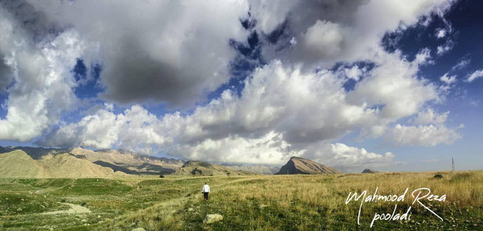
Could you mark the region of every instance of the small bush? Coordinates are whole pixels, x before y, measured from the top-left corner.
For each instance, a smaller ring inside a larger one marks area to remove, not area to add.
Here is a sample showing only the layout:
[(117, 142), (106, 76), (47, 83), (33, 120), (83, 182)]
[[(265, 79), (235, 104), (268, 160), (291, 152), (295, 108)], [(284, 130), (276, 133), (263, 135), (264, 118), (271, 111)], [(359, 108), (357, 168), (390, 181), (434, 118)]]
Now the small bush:
[(436, 179), (442, 179), (443, 177), (443, 175), (439, 174), (437, 174), (433, 177)]

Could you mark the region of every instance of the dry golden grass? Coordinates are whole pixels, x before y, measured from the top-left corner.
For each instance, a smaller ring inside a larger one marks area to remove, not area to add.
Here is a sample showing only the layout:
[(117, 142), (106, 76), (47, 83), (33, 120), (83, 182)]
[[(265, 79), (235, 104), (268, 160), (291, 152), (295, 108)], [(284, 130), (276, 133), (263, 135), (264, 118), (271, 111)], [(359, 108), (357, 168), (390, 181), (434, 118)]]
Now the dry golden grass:
[[(444, 223), (421, 206), (412, 206), (412, 221), (380, 221), (375, 224), (373, 230), (480, 230), (483, 225), (483, 171), (465, 172), (387, 173), (363, 174), (308, 175), (265, 175), (226, 177), (217, 176), (209, 177), (181, 177), (169, 176), (163, 179), (151, 177), (118, 177), (110, 179), (5, 179), (1, 180), (0, 201), (7, 202), (0, 207), (1, 228), (41, 229), (47, 227), (63, 230), (131, 230), (135, 228), (142, 228), (148, 230), (362, 230), (369, 229), (369, 225), (375, 213), (391, 213), (394, 208), (395, 202), (365, 203), (362, 210), (361, 225), (357, 225), (359, 202), (345, 203), (349, 192), (361, 192), (368, 189), (368, 196), (378, 187), (378, 195), (402, 194), (407, 187), (409, 191), (404, 202), (398, 203), (398, 212), (405, 211), (412, 202), (411, 191), (420, 188), (430, 188), (434, 194), (441, 195), (445, 194), (447, 198), (445, 202), (424, 202), (444, 219)], [(93, 213), (81, 217), (70, 215), (48, 217), (40, 214), (45, 211), (62, 210), (55, 205), (62, 201), (87, 206)], [(223, 215), (223, 221), (208, 225), (203, 223), (205, 215), (216, 213)], [(210, 201), (203, 201), (200, 188), (207, 180), (211, 188)], [(434, 179), (435, 174), (443, 174), (443, 179)]]
[[(218, 230), (237, 228), (255, 230), (278, 230), (282, 229), (299, 230), (317, 230), (321, 229), (338, 230), (347, 230), (356, 229), (356, 218), (360, 203), (356, 202), (345, 204), (349, 192), (360, 192), (367, 190), (370, 196), (378, 186), (378, 195), (400, 195), (409, 187), (408, 193), (403, 203), (398, 203), (399, 211), (405, 211), (410, 206), (414, 199), (410, 195), (413, 190), (420, 188), (430, 188), (433, 194), (441, 195), (445, 194), (447, 198), (445, 202), (424, 202), (447, 220), (442, 223), (421, 206), (414, 205), (413, 214), (413, 223), (406, 226), (432, 229), (455, 225), (475, 227), (481, 226), (481, 218), (483, 206), (483, 172), (452, 172), (438, 173), (443, 175), (443, 179), (434, 179), (435, 172), (417, 173), (397, 173), (314, 175), (292, 175), (258, 176), (245, 177), (229, 182), (213, 182), (212, 201), (205, 203), (200, 201), (185, 206), (199, 208), (200, 216), (182, 212), (178, 215), (178, 219), (185, 220), (187, 229), (208, 228)], [(367, 227), (375, 212), (392, 212), (396, 203), (390, 202), (364, 203), (361, 219), (363, 227)], [(204, 213), (216, 213), (227, 215), (229, 220), (222, 224), (208, 227), (201, 225), (196, 221), (202, 218)], [(404, 229), (405, 223), (379, 223), (379, 228)], [(472, 208), (472, 214), (465, 212)], [(464, 221), (466, 224), (457, 224)]]
[[(285, 205), (289, 206), (289, 202), (295, 199), (300, 200), (307, 204), (332, 207), (341, 207), (349, 192), (360, 192), (366, 189), (371, 195), (377, 186), (379, 195), (396, 194), (400, 195), (408, 187), (410, 192), (418, 188), (430, 188), (433, 193), (441, 195), (446, 193), (447, 199), (446, 203), (457, 202), (462, 206), (470, 205), (474, 206), (483, 204), (483, 172), (469, 172), (443, 173), (443, 179), (435, 179), (433, 171), (426, 173), (379, 173), (371, 174), (321, 175), (292, 175), (258, 176), (244, 179), (223, 187), (223, 190), (237, 192), (238, 199), (242, 201), (248, 198), (263, 199), (269, 201), (276, 201), (281, 206)], [(406, 203), (412, 203), (411, 197), (407, 196)]]

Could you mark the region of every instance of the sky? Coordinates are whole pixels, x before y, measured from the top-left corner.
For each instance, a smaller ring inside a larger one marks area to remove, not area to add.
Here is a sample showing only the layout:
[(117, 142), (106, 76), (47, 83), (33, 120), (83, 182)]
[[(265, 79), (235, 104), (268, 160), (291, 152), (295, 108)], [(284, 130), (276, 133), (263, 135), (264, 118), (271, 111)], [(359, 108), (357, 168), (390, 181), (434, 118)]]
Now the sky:
[(172, 1), (46, 0), (0, 0), (0, 146), (82, 147), (92, 149), (126, 149), (140, 154), (229, 163), (282, 165), (292, 156), (301, 156), (352, 173), (368, 168), (384, 171), (431, 171), (450, 170), (452, 157), (458, 170), (483, 169), (482, 115), (483, 99), (481, 92), (483, 85), (483, 16), (483, 2), (467, 0), (290, 0), (285, 1), (245, 0)]

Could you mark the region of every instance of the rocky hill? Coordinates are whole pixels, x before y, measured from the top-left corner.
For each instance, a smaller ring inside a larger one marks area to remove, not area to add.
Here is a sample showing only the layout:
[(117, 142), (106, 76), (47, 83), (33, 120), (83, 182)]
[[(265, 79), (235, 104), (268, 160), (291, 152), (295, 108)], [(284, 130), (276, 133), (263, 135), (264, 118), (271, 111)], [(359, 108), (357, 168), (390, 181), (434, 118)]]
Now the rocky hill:
[(365, 169), (361, 172), (364, 173), (377, 173), (378, 171), (373, 170), (369, 169)]
[(45, 159), (54, 160), (65, 158), (66, 157), (57, 157), (57, 155), (61, 155), (65, 153), (69, 153), (71, 157), (81, 160), (81, 162), (85, 163), (85, 161), (90, 162), (97, 166), (109, 168), (114, 172), (122, 172), (128, 174), (136, 174), (134, 175), (147, 174), (155, 175), (164, 174), (169, 174), (174, 172), (183, 165), (184, 161), (177, 159), (173, 159), (161, 157), (145, 156), (131, 152), (120, 150), (102, 150), (94, 151), (80, 148), (68, 149), (45, 148), (37, 147), (0, 147), (0, 153), (10, 152), (16, 150), (21, 150), (34, 160), (43, 160), (40, 162), (50, 163)]
[(253, 175), (257, 173), (240, 170), (236, 170), (228, 168), (224, 166), (198, 161), (188, 161), (172, 175), (191, 176), (228, 176), (249, 175)]
[(161, 157), (145, 156), (130, 152), (121, 150), (102, 150), (94, 151), (80, 148), (76, 148), (69, 151), (78, 158), (84, 158), (98, 165), (111, 168), (116, 171), (120, 171), (129, 174), (151, 174), (155, 175), (164, 174), (169, 174), (174, 172), (183, 165), (183, 161), (178, 159), (173, 159)]
[(0, 177), (5, 178), (41, 178), (46, 176), (43, 168), (36, 161), (23, 151), (19, 150), (8, 152), (0, 154)]
[(287, 163), (287, 164), (283, 166), (277, 174), (330, 174), (341, 173), (341, 172), (333, 168), (326, 166), (323, 165), (314, 161), (306, 159), (299, 157), (292, 157)]
[(68, 153), (66, 153), (55, 155), (50, 154), (42, 156), (40, 159), (34, 159), (22, 150), (15, 150), (13, 151), (0, 154), (0, 177), (7, 178), (81, 178), (104, 177), (112, 177), (118, 175), (123, 175), (123, 173), (116, 173), (111, 169), (97, 165), (87, 160), (79, 159)]

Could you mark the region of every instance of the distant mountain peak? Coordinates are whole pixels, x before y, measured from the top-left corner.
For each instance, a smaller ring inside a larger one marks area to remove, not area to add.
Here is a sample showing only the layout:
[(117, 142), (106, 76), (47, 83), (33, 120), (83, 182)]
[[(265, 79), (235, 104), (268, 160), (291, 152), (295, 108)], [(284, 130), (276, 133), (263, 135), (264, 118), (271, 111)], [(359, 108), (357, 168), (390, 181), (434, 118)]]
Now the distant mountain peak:
[(300, 157), (293, 156), (290, 159), (280, 170), (277, 174), (325, 174), (327, 173), (332, 174), (341, 173), (341, 172), (331, 167), (326, 166), (311, 160)]
[(365, 169), (361, 172), (364, 173), (377, 173), (379, 172), (371, 169)]

